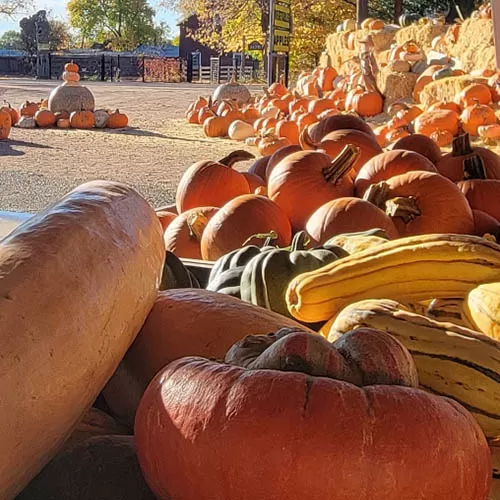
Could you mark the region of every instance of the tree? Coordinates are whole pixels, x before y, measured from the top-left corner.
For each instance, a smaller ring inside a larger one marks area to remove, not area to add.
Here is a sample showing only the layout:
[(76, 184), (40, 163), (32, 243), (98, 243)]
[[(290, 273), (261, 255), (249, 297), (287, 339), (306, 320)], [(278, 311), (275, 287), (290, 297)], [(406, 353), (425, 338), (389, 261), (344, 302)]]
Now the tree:
[(0, 0), (0, 16), (4, 15), (5, 16), (12, 16), (20, 12), (24, 11), (32, 5), (32, 0)]
[(110, 40), (115, 48), (124, 49), (134, 49), (139, 43), (153, 43), (158, 34), (154, 24), (154, 11), (146, 0), (70, 0), (67, 5), (71, 25), (79, 30), (83, 38), (99, 42)]
[(56, 51), (70, 48), (72, 43), (72, 38), (68, 24), (61, 20), (51, 19), (49, 21), (50, 31), (50, 35), (49, 46), (51, 51)]
[(23, 45), (20, 33), (14, 30), (9, 30), (4, 33), (0, 38), (0, 48), (2, 49), (19, 50), (23, 50)]

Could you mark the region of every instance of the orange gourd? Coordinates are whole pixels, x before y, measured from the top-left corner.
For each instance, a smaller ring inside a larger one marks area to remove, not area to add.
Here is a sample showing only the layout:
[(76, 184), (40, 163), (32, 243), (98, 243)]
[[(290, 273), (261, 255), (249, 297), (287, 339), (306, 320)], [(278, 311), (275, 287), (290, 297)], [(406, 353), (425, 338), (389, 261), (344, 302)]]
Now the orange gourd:
[(388, 143), (392, 143), (406, 137), (410, 137), (410, 133), (406, 127), (402, 127), (400, 128), (394, 129), (389, 131), (386, 138), (387, 138)]
[(247, 161), (255, 157), (246, 151), (239, 150), (233, 152), (218, 162), (208, 161), (197, 162), (189, 167), (181, 177), (176, 194), (176, 204), (179, 214), (187, 210), (202, 206), (220, 207), (233, 198), (250, 192), (248, 183), (243, 175), (231, 167), (239, 161)]
[(209, 222), (203, 234), (201, 245), (202, 259), (214, 261), (231, 251), (250, 243), (260, 246), (264, 243), (265, 237), (256, 237), (256, 235), (275, 234), (276, 238), (273, 243), (281, 247), (289, 246), (291, 239), (291, 226), (287, 216), (278, 206), (267, 197), (250, 194), (240, 196), (228, 202), (219, 211)]
[(248, 183), (249, 187), (249, 192), (251, 193), (255, 193), (258, 188), (265, 187), (266, 185), (265, 181), (260, 177), (255, 174), (254, 174), (247, 172), (243, 172), (242, 175), (244, 176)]

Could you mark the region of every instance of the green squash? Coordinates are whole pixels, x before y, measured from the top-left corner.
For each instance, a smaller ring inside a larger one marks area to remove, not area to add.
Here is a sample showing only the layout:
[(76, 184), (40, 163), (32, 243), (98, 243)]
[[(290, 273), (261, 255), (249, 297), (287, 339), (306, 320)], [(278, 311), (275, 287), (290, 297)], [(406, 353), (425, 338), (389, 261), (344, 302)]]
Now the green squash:
[(314, 248), (310, 250), (305, 250), (307, 238), (306, 232), (301, 231), (295, 235), (290, 248), (271, 249), (265, 252), (261, 252), (253, 257), (244, 268), (241, 278), (241, 299), (254, 304), (271, 310), (286, 316), (291, 317), (286, 306), (285, 293), (291, 280), (300, 274), (316, 270), (340, 258), (348, 256), (347, 252), (339, 247), (331, 246), (327, 248)]
[(198, 280), (192, 272), (187, 269), (179, 258), (173, 253), (167, 250), (159, 290), (166, 290), (182, 288), (202, 288)]

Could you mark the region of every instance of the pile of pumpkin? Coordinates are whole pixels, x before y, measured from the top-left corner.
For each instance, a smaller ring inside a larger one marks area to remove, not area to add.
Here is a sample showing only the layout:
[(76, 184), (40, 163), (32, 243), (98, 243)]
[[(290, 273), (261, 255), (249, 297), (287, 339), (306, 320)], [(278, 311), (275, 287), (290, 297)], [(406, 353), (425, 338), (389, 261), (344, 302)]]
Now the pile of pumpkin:
[[(0, 242), (0, 269), (2, 290), (0, 340), (7, 355), (0, 358), (2, 398), (0, 488), (5, 499), (32, 500), (43, 498), (186, 499), (344, 499), (397, 500), (414, 498), (468, 500), (500, 499), (498, 479), (491, 476), (499, 467), (500, 336), (499, 332), (500, 246), (483, 238), (459, 234), (417, 235), (390, 240), (383, 230), (337, 235), (336, 240), (312, 249), (304, 232), (297, 232), (290, 249), (248, 244), (222, 257), (212, 267), (207, 291), (200, 288), (200, 268), (187, 268), (173, 253), (165, 252), (158, 215), (138, 193), (124, 185), (99, 181), (83, 185), (19, 228)], [(272, 202), (265, 197), (250, 217), (239, 219), (238, 229), (267, 214)]]

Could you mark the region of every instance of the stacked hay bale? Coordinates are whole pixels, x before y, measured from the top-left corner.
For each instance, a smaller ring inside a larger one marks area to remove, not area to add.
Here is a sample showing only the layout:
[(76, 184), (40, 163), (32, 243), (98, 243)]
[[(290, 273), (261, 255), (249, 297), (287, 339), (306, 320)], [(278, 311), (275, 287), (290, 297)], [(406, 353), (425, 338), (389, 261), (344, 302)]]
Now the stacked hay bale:
[(474, 83), (487, 83), (486, 79), (478, 77), (473, 77), (469, 75), (465, 75), (463, 76), (459, 76), (446, 78), (432, 82), (426, 85), (420, 94), (420, 101), (425, 108), (437, 102), (444, 101), (453, 101), (456, 95), (468, 86)]
[(413, 24), (407, 27), (402, 28), (396, 32), (395, 40), (398, 45), (402, 45), (407, 42), (413, 41), (425, 52), (431, 50), (433, 38), (445, 34), (447, 30), (447, 26), (440, 24), (436, 24), (429, 22), (427, 23)]

